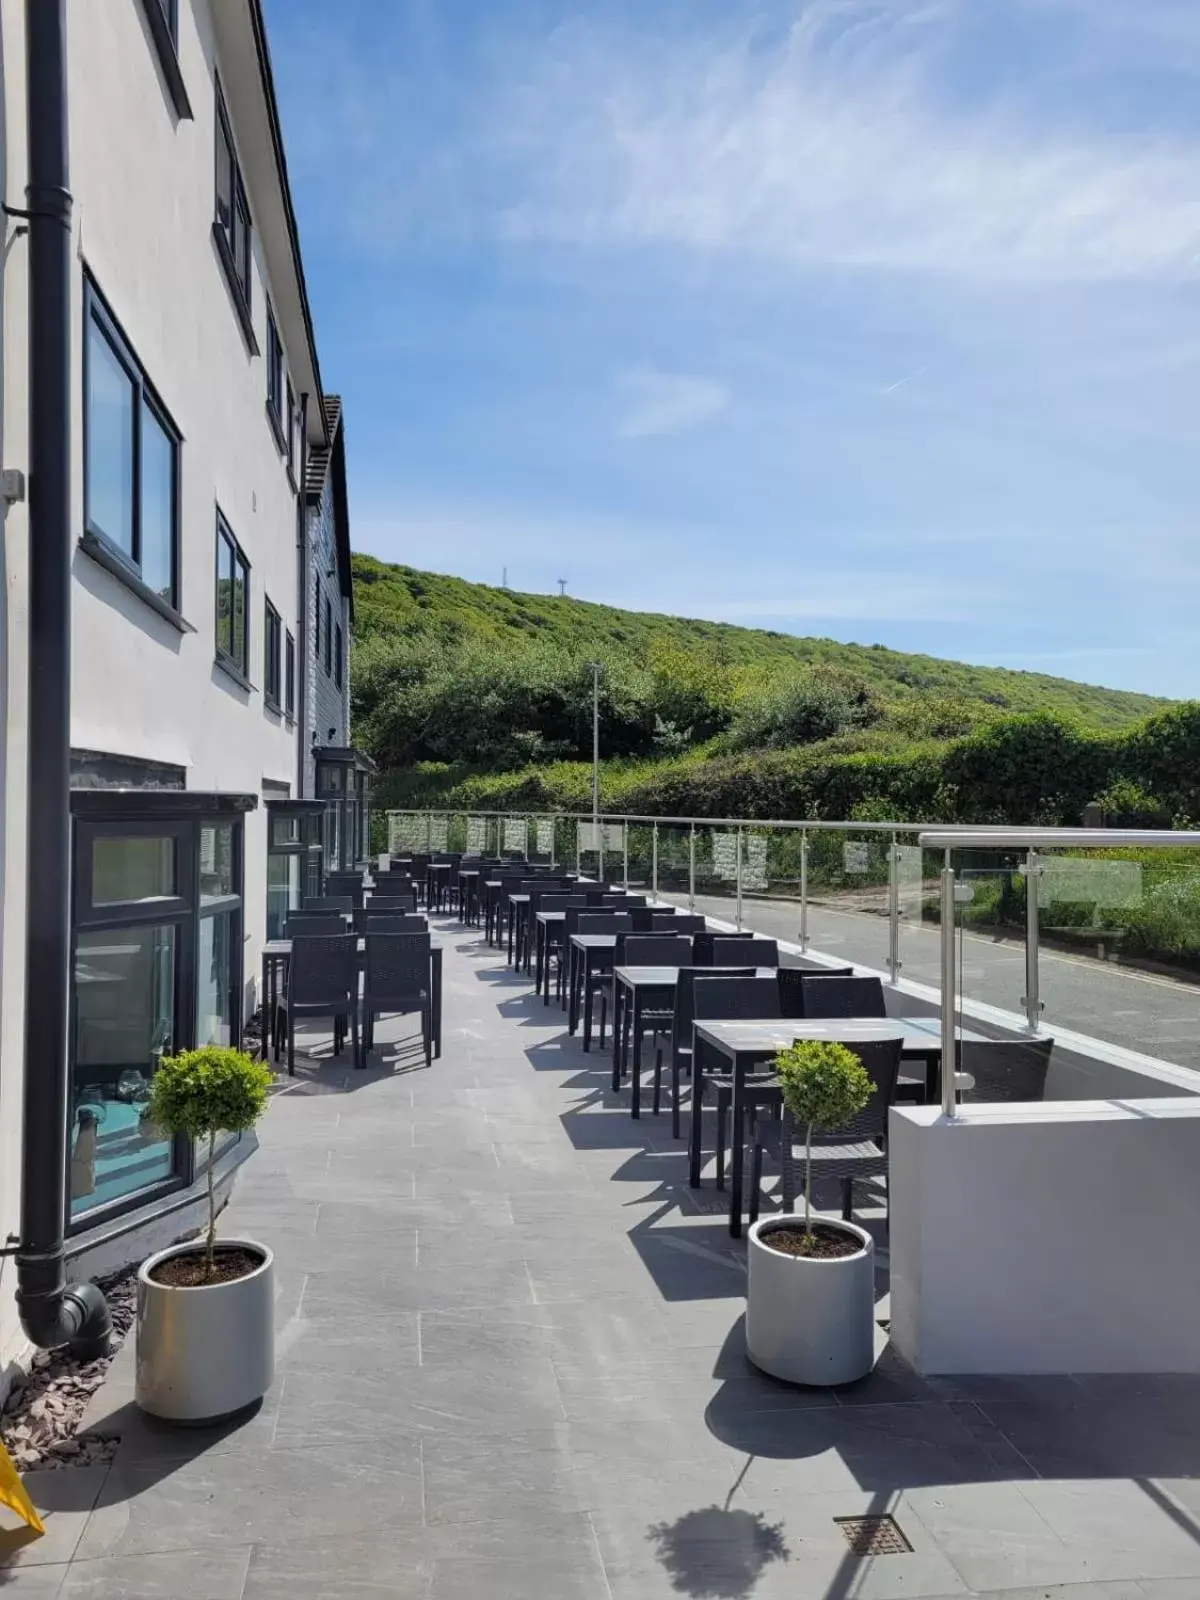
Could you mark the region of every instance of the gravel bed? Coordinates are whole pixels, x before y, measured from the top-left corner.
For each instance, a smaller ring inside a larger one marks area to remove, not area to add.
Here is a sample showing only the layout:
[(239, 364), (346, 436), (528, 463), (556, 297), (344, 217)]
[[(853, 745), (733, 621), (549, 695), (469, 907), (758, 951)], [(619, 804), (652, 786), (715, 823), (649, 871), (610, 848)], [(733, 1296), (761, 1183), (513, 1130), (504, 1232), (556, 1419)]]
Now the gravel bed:
[(0, 1437), (19, 1471), (55, 1469), (106, 1463), (114, 1458), (120, 1439), (106, 1436), (75, 1437), (87, 1404), (100, 1385), (135, 1317), (137, 1267), (132, 1267), (110, 1277), (97, 1280), (108, 1301), (115, 1334), (111, 1352), (103, 1358), (81, 1364), (65, 1349), (35, 1354), (28, 1373), (15, 1379), (0, 1416)]

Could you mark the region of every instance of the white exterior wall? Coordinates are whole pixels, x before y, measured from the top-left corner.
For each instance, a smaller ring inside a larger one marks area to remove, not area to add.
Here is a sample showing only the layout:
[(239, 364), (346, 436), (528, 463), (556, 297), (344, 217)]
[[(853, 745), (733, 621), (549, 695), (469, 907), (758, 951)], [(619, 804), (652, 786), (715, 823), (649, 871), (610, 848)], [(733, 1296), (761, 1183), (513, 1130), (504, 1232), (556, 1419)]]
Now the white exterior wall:
[(1200, 1372), (1200, 1279), (1191, 1262), (1191, 1241), (1200, 1225), (1200, 1102), (1193, 1098), (962, 1106), (952, 1121), (933, 1108), (893, 1107), (890, 1115), (889, 1162), (891, 1336), (904, 1359), (925, 1374)]
[[(182, 766), (187, 789), (255, 794), (261, 805), (245, 819), (244, 1005), (256, 1005), (260, 946), (265, 931), (266, 781), (297, 791), (298, 731), (263, 705), (265, 595), (298, 643), (297, 496), (266, 413), (266, 304), (273, 303), (297, 398), (313, 384), (274, 162), (247, 12), (239, 0), (179, 0), (179, 59), (195, 120), (176, 119), (140, 6), (135, 0), (67, 5), (71, 184), (74, 199), (73, 394), (73, 537), (83, 533), (83, 289), (85, 264), (181, 435), (179, 610), (195, 631), (181, 635), (125, 585), (76, 548), (73, 558), (72, 747)], [(0, 787), (0, 1236), (17, 1230), (19, 1212), (24, 965), (28, 528), (24, 504), (4, 512)], [(220, 73), (255, 228), (251, 311), (260, 354), (248, 351), (212, 236), (215, 199), (215, 70)], [(2, 283), (0, 465), (27, 470), (27, 245), (10, 226)], [(215, 523), (218, 504), (250, 562), (249, 694), (215, 665)], [(0, 165), (6, 202), (23, 207), (26, 176), (24, 6), (5, 2), (0, 11)], [(12, 1299), (14, 1265), (0, 1257), (0, 1393), (6, 1364), (24, 1349)], [(321, 426), (316, 399), (310, 403), (310, 438)]]

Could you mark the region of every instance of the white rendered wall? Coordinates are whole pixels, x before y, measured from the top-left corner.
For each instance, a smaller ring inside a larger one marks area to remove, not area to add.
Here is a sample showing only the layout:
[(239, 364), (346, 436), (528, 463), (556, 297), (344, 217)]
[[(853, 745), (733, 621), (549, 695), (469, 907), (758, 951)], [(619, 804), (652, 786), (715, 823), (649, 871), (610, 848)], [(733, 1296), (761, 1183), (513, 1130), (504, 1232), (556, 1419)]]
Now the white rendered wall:
[(892, 1108), (889, 1133), (891, 1336), (900, 1353), (922, 1373), (1200, 1372), (1200, 1274), (1195, 1270), (1192, 1241), (1200, 1230), (1200, 1100), (1190, 1098), (966, 1106), (949, 1122), (934, 1108)]

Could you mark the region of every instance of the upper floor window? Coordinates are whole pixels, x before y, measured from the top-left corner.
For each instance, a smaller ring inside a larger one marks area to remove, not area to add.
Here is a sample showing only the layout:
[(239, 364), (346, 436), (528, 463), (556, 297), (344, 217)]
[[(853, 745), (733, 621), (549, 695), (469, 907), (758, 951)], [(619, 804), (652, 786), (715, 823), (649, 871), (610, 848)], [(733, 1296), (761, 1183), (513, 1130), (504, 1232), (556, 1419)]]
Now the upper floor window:
[(178, 47), (178, 27), (179, 21), (178, 0), (157, 0), (163, 15), (164, 21), (173, 44)]
[(250, 321), (251, 289), (252, 231), (248, 201), (234, 146), (231, 128), (223, 97), (218, 87), (216, 103), (216, 181), (215, 228), (224, 264), (234, 290), (240, 319), (250, 342), (254, 339)]
[(324, 647), (324, 666), (327, 676), (331, 675), (332, 667), (332, 654), (333, 634), (332, 611), (331, 603), (327, 597), (324, 603), (325, 618), (324, 623), (325, 628)]
[(280, 616), (268, 598), (265, 603), (264, 646), (265, 650), (264, 673), (264, 697), (269, 704), (278, 709), (281, 701), (281, 655), (282, 629)]
[(283, 398), (283, 351), (273, 312), (268, 307), (267, 316), (267, 401), (277, 433), (282, 436)]
[(216, 540), (216, 651), (218, 660), (234, 669), (242, 678), (246, 678), (249, 655), (249, 564), (223, 516), (218, 510)]
[(289, 378), (286, 383), (287, 419), (287, 463), (294, 482), (298, 463), (299, 411), (295, 401), (294, 391)]
[(120, 570), (174, 610), (178, 608), (179, 434), (151, 387), (142, 367), (89, 279), (86, 284), (84, 513), (86, 535), (120, 558)]
[(286, 633), (285, 654), (285, 711), (288, 718), (293, 719), (295, 712), (296, 680), (296, 658), (295, 641), (290, 631)]
[(314, 580), (314, 631), (313, 654), (314, 661), (319, 659), (321, 640), (321, 625), (322, 593), (319, 573)]
[(193, 115), (179, 59), (179, 0), (141, 0), (141, 7), (146, 19), (149, 36), (158, 61), (165, 87), (178, 118), (191, 119)]

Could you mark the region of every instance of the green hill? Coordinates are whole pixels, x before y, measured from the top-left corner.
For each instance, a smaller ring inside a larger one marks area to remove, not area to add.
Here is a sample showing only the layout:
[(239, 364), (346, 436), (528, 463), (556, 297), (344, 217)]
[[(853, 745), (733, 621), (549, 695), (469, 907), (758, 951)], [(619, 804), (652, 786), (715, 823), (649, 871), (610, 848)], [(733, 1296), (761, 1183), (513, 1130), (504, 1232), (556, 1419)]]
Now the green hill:
[(1088, 685), (1037, 673), (971, 665), (891, 650), (879, 645), (863, 646), (700, 620), (628, 611), (566, 597), (517, 593), (356, 555), (354, 561), (356, 636), (360, 642), (424, 635), (449, 645), (492, 642), (498, 647), (533, 646), (559, 651), (570, 657), (625, 658), (647, 664), (673, 655), (727, 670), (744, 684), (781, 678), (817, 664), (853, 675), (886, 701), (901, 702), (914, 695), (933, 693), (965, 697), (993, 707), (1015, 711), (1053, 711), (1078, 716), (1096, 728), (1120, 729), (1166, 703), (1147, 695)]

